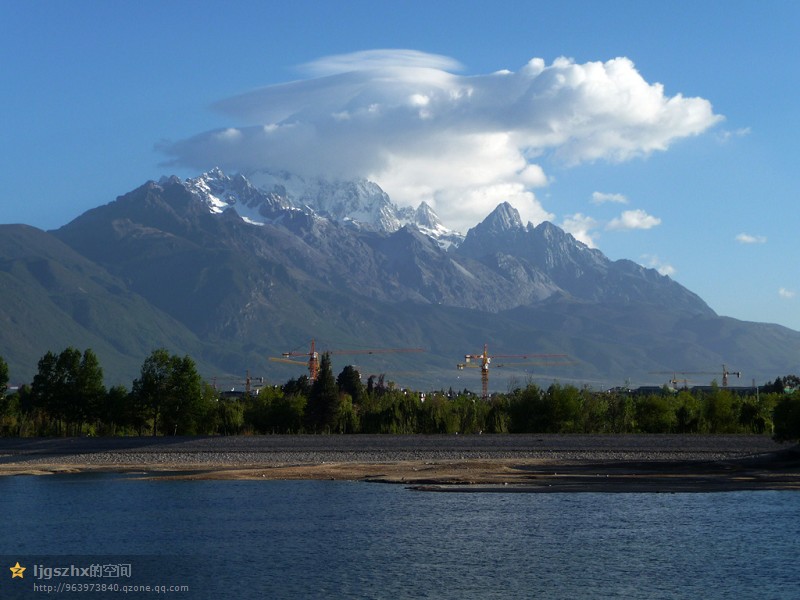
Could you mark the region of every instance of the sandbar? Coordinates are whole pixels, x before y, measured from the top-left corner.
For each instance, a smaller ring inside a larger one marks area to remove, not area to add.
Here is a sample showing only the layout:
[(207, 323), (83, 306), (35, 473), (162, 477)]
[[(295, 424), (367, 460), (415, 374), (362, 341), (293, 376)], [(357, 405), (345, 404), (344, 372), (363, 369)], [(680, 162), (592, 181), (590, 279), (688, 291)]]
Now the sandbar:
[(728, 435), (599, 435), (512, 434), (506, 435), (296, 435), (169, 437), (0, 439), (0, 475), (65, 475), (77, 473), (120, 473), (125, 479), (198, 480), (336, 480), (401, 484), (418, 491), (445, 492), (545, 493), (562, 492), (716, 492), (750, 490), (800, 490), (800, 447), (773, 442), (768, 436)]

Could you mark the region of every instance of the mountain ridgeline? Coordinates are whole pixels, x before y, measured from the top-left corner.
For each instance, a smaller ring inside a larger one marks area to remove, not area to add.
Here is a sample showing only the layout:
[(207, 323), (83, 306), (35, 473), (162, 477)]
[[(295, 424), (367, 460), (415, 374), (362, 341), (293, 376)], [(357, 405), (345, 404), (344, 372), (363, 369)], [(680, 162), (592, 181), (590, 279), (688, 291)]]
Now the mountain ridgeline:
[(3, 352), (14, 377), (32, 378), (39, 355), (71, 345), (94, 348), (113, 383), (131, 381), (148, 352), (157, 346), (193, 356), (205, 376), (249, 372), (277, 383), (304, 374), (300, 368), (266, 360), (289, 350), (306, 350), (311, 339), (318, 339), (318, 350), (339, 349), (343, 356), (332, 355), (335, 368), (350, 362), (344, 349), (425, 348), (426, 353), (364, 353), (355, 361), (365, 375), (386, 372), (388, 378), (413, 386), (479, 388), (478, 372), (455, 371), (465, 354), (481, 352), (484, 344), (499, 354), (569, 354), (571, 365), (532, 365), (492, 370), (492, 388), (506, 389), (510, 379), (546, 378), (599, 386), (664, 382), (668, 371), (720, 371), (723, 363), (761, 381), (794, 372), (800, 344), (800, 333), (775, 325), (751, 323), (718, 316), (696, 295), (666, 276), (627, 260), (612, 261), (551, 223), (523, 224), (517, 211), (505, 202), (464, 236), (446, 228), (428, 205), (399, 209), (375, 183), (311, 181), (284, 173), (228, 176), (216, 169), (195, 179), (166, 178), (146, 184), (106, 205), (92, 209), (58, 230), (46, 233), (24, 226), (0, 226), (0, 274), (7, 292), (0, 301), (0, 314), (14, 329), (2, 334)]

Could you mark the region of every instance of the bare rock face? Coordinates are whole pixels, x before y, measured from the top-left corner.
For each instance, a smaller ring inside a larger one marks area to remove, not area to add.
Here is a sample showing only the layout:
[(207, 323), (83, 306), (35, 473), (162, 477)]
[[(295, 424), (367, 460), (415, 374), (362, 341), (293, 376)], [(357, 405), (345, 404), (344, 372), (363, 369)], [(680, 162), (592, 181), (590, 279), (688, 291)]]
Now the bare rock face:
[[(4, 356), (14, 369), (28, 362), (32, 371), (43, 351), (79, 344), (113, 356), (120, 372), (135, 374), (147, 352), (160, 345), (195, 357), (210, 370), (239, 372), (314, 338), (331, 340), (338, 346), (425, 347), (427, 354), (402, 357), (410, 381), (440, 386), (459, 385), (454, 365), (465, 352), (474, 352), (486, 343), (507, 354), (546, 352), (569, 354), (575, 366), (560, 375), (619, 382), (657, 370), (707, 370), (725, 362), (750, 376), (771, 379), (793, 372), (800, 347), (800, 334), (779, 326), (742, 322), (717, 316), (700, 298), (668, 277), (626, 260), (612, 261), (551, 223), (523, 224), (514, 207), (504, 202), (463, 237), (447, 229), (426, 204), (414, 209), (398, 209), (377, 185), (367, 182), (308, 182), (286, 174), (259, 182), (215, 170), (194, 179), (167, 178), (145, 184), (110, 203), (91, 210), (53, 233), (7, 229), (0, 271), (7, 293), (0, 297), (0, 316), (19, 321), (24, 309), (33, 315), (52, 314), (53, 301), (60, 303), (59, 327), (44, 317), (31, 317), (4, 339)], [(50, 281), (75, 282), (75, 288), (92, 292), (88, 295), (54, 288)], [(112, 305), (129, 307), (123, 312), (110, 311)], [(39, 349), (43, 338), (53, 347)]]

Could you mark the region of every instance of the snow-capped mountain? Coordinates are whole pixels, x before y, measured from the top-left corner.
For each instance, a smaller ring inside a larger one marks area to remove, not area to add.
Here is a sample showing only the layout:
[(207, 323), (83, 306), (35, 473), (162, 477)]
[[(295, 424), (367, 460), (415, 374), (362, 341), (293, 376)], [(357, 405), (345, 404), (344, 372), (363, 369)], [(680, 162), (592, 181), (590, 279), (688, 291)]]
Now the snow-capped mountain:
[[(446, 230), (426, 204), (413, 211), (391, 211), (414, 221), (389, 233), (354, 221), (377, 215), (363, 199), (394, 209), (378, 187), (368, 183), (330, 184), (338, 195), (313, 209), (294, 206), (295, 199), (306, 198), (308, 207), (325, 182), (289, 177), (267, 189), (240, 175), (230, 177), (216, 169), (189, 181), (171, 177), (141, 186), (49, 233), (8, 225), (0, 237), (0, 254), (6, 262), (4, 288), (13, 291), (0, 297), (0, 317), (13, 324), (0, 338), (6, 359), (17, 368), (33, 364), (45, 349), (73, 344), (99, 349), (118, 363), (117, 372), (137, 373), (143, 356), (154, 347), (168, 347), (204, 360), (206, 372), (239, 372), (254, 364), (263, 369), (267, 356), (276, 356), (311, 339), (335, 341), (338, 347), (425, 347), (430, 351), (410, 368), (435, 386), (462, 385), (454, 368), (457, 357), (486, 343), (511, 353), (550, 352), (568, 353), (575, 360), (574, 375), (606, 381), (686, 365), (737, 364), (756, 377), (791, 372), (800, 346), (800, 332), (720, 317), (697, 296), (665, 276), (626, 260), (611, 260), (550, 223), (524, 225), (511, 205), (503, 203), (468, 232), (461, 244), (444, 249), (440, 243)], [(270, 362), (268, 376), (283, 377)]]
[(392, 233), (407, 225), (414, 225), (424, 234), (434, 239), (442, 248), (460, 244), (464, 236), (446, 227), (427, 203), (423, 202), (416, 210), (410, 207), (398, 207), (378, 185), (365, 179), (353, 180), (329, 180), (321, 178), (306, 178), (286, 172), (257, 171), (248, 178), (241, 174), (230, 176), (216, 168), (184, 183), (187, 189), (203, 200), (213, 214), (233, 208), (244, 221), (256, 225), (274, 221), (286, 210), (302, 210), (317, 216), (348, 224), (356, 228)]
[(262, 190), (284, 197), (296, 207), (312, 209), (315, 213), (335, 221), (352, 223), (357, 226), (387, 232), (395, 231), (411, 220), (414, 211), (410, 209), (401, 209), (392, 203), (388, 195), (376, 184), (365, 179), (349, 180), (330, 180), (319, 177), (307, 178), (284, 172), (259, 171), (250, 175), (252, 182)]
[(428, 204), (423, 201), (419, 206), (414, 213), (412, 222), (421, 232), (437, 241), (440, 247), (447, 249), (451, 246), (458, 246), (464, 239), (464, 235), (449, 229), (442, 223), (438, 216)]
[(295, 207), (285, 197), (275, 193), (269, 193), (256, 188), (242, 175), (238, 174), (231, 177), (222, 172), (218, 167), (195, 178), (183, 182), (187, 189), (200, 198), (212, 213), (219, 214), (232, 207), (242, 219), (251, 224), (261, 225), (274, 219), (280, 211), (291, 210)]

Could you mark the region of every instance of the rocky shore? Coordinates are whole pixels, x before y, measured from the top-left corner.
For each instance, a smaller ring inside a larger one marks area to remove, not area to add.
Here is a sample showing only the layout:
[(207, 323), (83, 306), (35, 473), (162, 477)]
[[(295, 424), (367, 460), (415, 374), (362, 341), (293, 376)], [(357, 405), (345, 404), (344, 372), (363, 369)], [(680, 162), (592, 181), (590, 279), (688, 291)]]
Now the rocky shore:
[(800, 489), (800, 452), (794, 447), (778, 444), (765, 436), (727, 435), (535, 435), (488, 435), (410, 436), (376, 435), (85, 438), (0, 439), (0, 475), (24, 475), (85, 472), (120, 472), (130, 476), (181, 479), (334, 479), (400, 483), (425, 491), (515, 491), (538, 492), (569, 491), (722, 491), (738, 489)]

